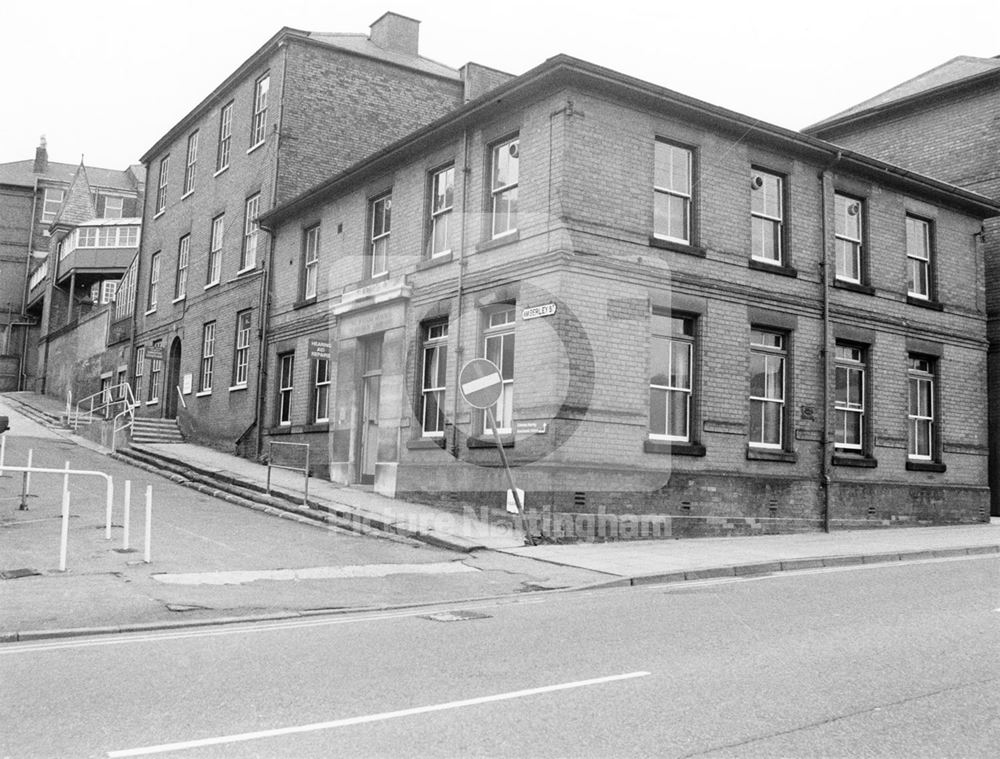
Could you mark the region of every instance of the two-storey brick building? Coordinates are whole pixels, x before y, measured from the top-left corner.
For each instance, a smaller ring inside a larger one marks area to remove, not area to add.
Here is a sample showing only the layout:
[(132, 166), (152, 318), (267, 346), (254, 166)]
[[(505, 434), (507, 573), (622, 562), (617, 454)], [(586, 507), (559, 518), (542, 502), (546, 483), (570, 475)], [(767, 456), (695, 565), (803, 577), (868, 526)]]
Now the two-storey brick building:
[(567, 523), (601, 537), (811, 530), (823, 527), (981, 521), (986, 518), (986, 309), (979, 229), (1000, 206), (974, 193), (572, 58), (559, 55), (261, 216), (274, 235), (263, 428), (268, 440), (309, 442), (318, 473), (344, 483), (372, 483), (380, 493), (438, 503), (503, 507), (505, 483), (486, 416), (461, 400), (459, 370), (472, 357), (492, 359), (503, 377), (495, 421), (531, 510), (554, 513), (541, 529), (558, 536)]
[(472, 63), (459, 71), (418, 55), (418, 21), (388, 12), (373, 24), (369, 35), (317, 33), (284, 28), (263, 45), (141, 157), (150, 174), (138, 275), (133, 378), (146, 415), (175, 418), (189, 439), (231, 450), (253, 451), (258, 434), (260, 343), (267, 327), (260, 313), (270, 271), (264, 266), (270, 241), (257, 225), (258, 215), (397, 138), (457, 107), (466, 99), (508, 77)]
[[(804, 130), (808, 133), (932, 175), (1000, 201), (1000, 130), (996, 127), (1000, 116), (1000, 57), (986, 58), (959, 56)], [(986, 267), (989, 356), (989, 405), (991, 514), (1000, 517), (1000, 218), (987, 220), (982, 230)]]

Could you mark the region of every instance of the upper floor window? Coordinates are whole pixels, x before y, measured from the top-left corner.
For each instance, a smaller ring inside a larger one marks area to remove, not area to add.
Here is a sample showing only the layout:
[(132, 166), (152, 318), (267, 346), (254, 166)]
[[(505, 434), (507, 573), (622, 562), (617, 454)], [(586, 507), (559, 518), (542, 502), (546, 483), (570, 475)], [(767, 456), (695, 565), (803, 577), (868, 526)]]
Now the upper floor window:
[(495, 238), (517, 231), (519, 167), (519, 138), (515, 137), (493, 146), (491, 156), (491, 237)]
[(169, 168), (169, 155), (162, 157), (159, 166), (158, 185), (157, 189), (156, 200), (155, 213), (160, 213), (165, 210), (167, 201), (168, 172)]
[(259, 225), (257, 219), (259, 212), (260, 193), (256, 193), (245, 201), (244, 229), (239, 270), (246, 271), (254, 268), (256, 264), (256, 257)]
[(929, 300), (931, 296), (931, 225), (929, 221), (906, 215), (906, 244), (908, 273), (907, 286), (907, 292), (909, 296), (922, 299)]
[(49, 188), (44, 189), (44, 196), (41, 220), (44, 223), (50, 223), (54, 220), (58, 213), (64, 200), (65, 192), (63, 189)]
[(224, 214), (213, 219), (211, 228), (210, 243), (206, 280), (206, 287), (219, 283), (221, 277), (222, 251), (224, 231)]
[(934, 457), (935, 435), (935, 364), (933, 359), (921, 356), (909, 355), (908, 363), (909, 407), (908, 411), (909, 433), (908, 455), (910, 459), (931, 461)]
[(391, 194), (387, 194), (370, 201), (370, 216), (371, 220), (370, 235), (370, 250), (371, 266), (370, 275), (374, 277), (384, 274), (388, 271), (389, 238), (391, 226)]
[(320, 225), (318, 224), (304, 231), (303, 242), (303, 287), (302, 296), (303, 300), (316, 297), (318, 280), (318, 262), (320, 238)]
[(687, 244), (691, 243), (691, 224), (693, 153), (690, 149), (662, 141), (658, 139), (655, 143), (654, 170), (654, 236), (660, 238)]
[(783, 177), (756, 169), (751, 169), (752, 258), (763, 262), (780, 265), (783, 261), (783, 202), (784, 182)]
[(693, 376), (694, 318), (653, 313), (651, 325), (650, 362), (649, 436), (651, 440), (690, 441)]
[(431, 255), (435, 256), (448, 253), (450, 249), (449, 228), (454, 199), (454, 167), (450, 166), (434, 173), (432, 177), (431, 198)]
[(183, 187), (183, 195), (187, 195), (195, 190), (195, 169), (197, 161), (198, 139), (198, 132), (197, 130), (189, 135), (187, 143), (186, 160)]
[(149, 287), (147, 297), (147, 312), (155, 310), (157, 306), (158, 294), (158, 284), (160, 272), (160, 252), (158, 251), (153, 253), (150, 259), (150, 270)]
[(111, 195), (107, 195), (103, 196), (104, 203), (103, 214), (103, 218), (122, 218), (124, 207), (124, 197)]
[(223, 107), (220, 113), (220, 119), (219, 134), (217, 150), (217, 157), (216, 172), (219, 172), (229, 167), (232, 130), (232, 120), (233, 102), (231, 101)]
[(438, 322), (425, 326), (424, 332), (421, 395), (421, 420), (423, 437), (436, 438), (443, 437), (445, 424), (445, 391), (446, 379), (448, 322)]
[(861, 284), (863, 275), (863, 231), (864, 205), (862, 200), (836, 193), (835, 200), (836, 279)]
[(190, 235), (185, 235), (179, 239), (177, 266), (175, 282), (174, 300), (180, 300), (186, 296), (186, 291), (187, 277), (190, 254)]
[(838, 343), (835, 350), (835, 408), (836, 412), (835, 431), (835, 448), (849, 451), (862, 452), (864, 448), (866, 405), (865, 388), (866, 374), (865, 351), (862, 347)]
[[(515, 310), (510, 304), (488, 309), (485, 314), (484, 343), (484, 357), (494, 363), (500, 371), (502, 379), (502, 385), (500, 397), (493, 408), (498, 433), (511, 433), (512, 426), (514, 378)], [(490, 431), (489, 414), (484, 414), (484, 431)]]
[(233, 368), (233, 387), (246, 387), (248, 383), (249, 354), (251, 334), (251, 322), (252, 314), (250, 309), (238, 312), (236, 322), (236, 335)]
[(787, 354), (785, 334), (753, 328), (751, 332), (750, 381), (750, 433), (749, 444), (755, 447), (782, 448), (784, 442), (783, 435), (785, 415), (785, 365)]
[(214, 367), (214, 356), (216, 321), (204, 323), (203, 332), (201, 367), (199, 386), (199, 391), (205, 393), (211, 392), (213, 383)]
[(255, 81), (255, 85), (251, 137), (250, 141), (251, 149), (264, 141), (266, 135), (267, 105), (269, 86), (269, 74), (265, 74)]

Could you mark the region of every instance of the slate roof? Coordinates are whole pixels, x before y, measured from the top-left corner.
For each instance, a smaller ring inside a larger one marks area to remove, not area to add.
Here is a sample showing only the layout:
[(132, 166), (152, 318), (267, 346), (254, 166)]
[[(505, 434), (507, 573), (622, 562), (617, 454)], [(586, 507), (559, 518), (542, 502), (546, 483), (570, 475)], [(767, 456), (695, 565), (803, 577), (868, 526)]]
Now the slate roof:
[(86, 167), (81, 163), (74, 175), (65, 199), (58, 213), (52, 222), (52, 227), (60, 224), (69, 225), (75, 225), (91, 220), (97, 216), (92, 197), (92, 192)]
[(372, 42), (367, 34), (357, 33), (335, 33), (307, 32), (308, 38), (334, 47), (341, 48), (350, 52), (374, 58), (429, 74), (459, 81), (461, 77), (460, 71), (419, 55), (413, 55), (384, 48)]
[(808, 132), (816, 131), (832, 124), (906, 99), (913, 98), (955, 85), (991, 73), (1000, 73), (1000, 57), (990, 58), (983, 58), (968, 56), (958, 56), (892, 88), (808, 127), (802, 130)]
[[(35, 179), (67, 183), (71, 183), (79, 165), (48, 161), (47, 171), (41, 174), (34, 174), (34, 159), (4, 163), (0, 163), (0, 184), (28, 187), (33, 187)], [(88, 167), (90, 185), (98, 187), (136, 191), (134, 182), (125, 171), (92, 167)]]

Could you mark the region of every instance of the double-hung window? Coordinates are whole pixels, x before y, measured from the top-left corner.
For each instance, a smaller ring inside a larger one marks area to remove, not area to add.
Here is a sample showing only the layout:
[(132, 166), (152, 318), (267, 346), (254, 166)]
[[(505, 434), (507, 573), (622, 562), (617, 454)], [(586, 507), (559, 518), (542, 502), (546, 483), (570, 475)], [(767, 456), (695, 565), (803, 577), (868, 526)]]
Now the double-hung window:
[(214, 356), (216, 325), (216, 321), (206, 323), (203, 327), (203, 336), (201, 358), (201, 366), (199, 386), (200, 393), (208, 393), (212, 391), (214, 368)]
[(252, 149), (264, 141), (266, 136), (267, 116), (267, 105), (269, 86), (269, 74), (265, 74), (256, 80), (254, 92), (254, 101), (250, 144)]
[(254, 268), (256, 264), (256, 257), (259, 227), (257, 219), (259, 213), (260, 193), (257, 193), (246, 200), (245, 204), (244, 227), (239, 271), (246, 271)]
[(786, 334), (754, 328), (751, 332), (750, 375), (750, 405), (749, 444), (753, 447), (781, 449), (784, 443), (785, 399), (785, 368), (787, 355)]
[(375, 278), (388, 272), (389, 241), (391, 226), (391, 194), (386, 194), (370, 201), (370, 216), (371, 220), (370, 233), (370, 252), (371, 264), (370, 275)]
[(198, 132), (197, 130), (189, 135), (187, 143), (186, 161), (183, 185), (183, 194), (185, 196), (194, 191), (195, 187), (195, 172), (197, 160), (198, 140)]
[(912, 216), (906, 215), (906, 225), (907, 279), (907, 292), (910, 297), (926, 300), (930, 300), (931, 294), (931, 225), (929, 221)]
[(319, 423), (329, 421), (329, 394), (331, 381), (330, 366), (330, 360), (326, 358), (315, 358), (313, 362), (313, 393), (312, 422)]
[(160, 272), (160, 252), (158, 251), (153, 253), (150, 259), (150, 271), (149, 284), (147, 296), (147, 312), (156, 310), (158, 297), (158, 284)]
[[(502, 379), (502, 385), (500, 397), (493, 408), (497, 431), (502, 434), (510, 433), (512, 429), (512, 422), (514, 383), (515, 309), (511, 304), (488, 309), (485, 315), (484, 344), (484, 357), (494, 363), (500, 371)], [(484, 413), (483, 429), (487, 432), (491, 431), (488, 414)]]
[(755, 169), (751, 169), (751, 202), (752, 248), (751, 255), (754, 260), (779, 265), (783, 264), (784, 184), (784, 177)]
[(167, 202), (168, 175), (169, 169), (169, 155), (162, 157), (159, 166), (158, 183), (156, 197), (155, 214), (161, 213), (165, 210)]
[(449, 229), (454, 200), (454, 165), (433, 173), (431, 187), (431, 237), (431, 257), (446, 254), (450, 251)]
[(908, 412), (909, 438), (908, 453), (909, 459), (921, 461), (930, 461), (934, 458), (935, 432), (935, 360), (923, 356), (909, 355), (908, 363), (909, 408)]
[(141, 401), (143, 389), (143, 381), (145, 365), (145, 346), (139, 346), (136, 347), (134, 378), (135, 383), (134, 394), (134, 398)]
[(175, 281), (174, 300), (179, 300), (186, 297), (187, 276), (190, 257), (190, 235), (185, 235), (179, 239), (177, 266)]
[(835, 349), (835, 449), (858, 453), (864, 452), (866, 404), (866, 374), (865, 349), (860, 346), (838, 343)]
[(233, 367), (233, 387), (246, 387), (248, 383), (249, 352), (251, 335), (251, 310), (244, 310), (237, 314), (236, 324), (235, 347)]
[(219, 283), (221, 277), (222, 251), (224, 231), (224, 214), (213, 219), (211, 229), (207, 271), (206, 280), (206, 287)]
[(440, 438), (444, 436), (445, 413), (445, 389), (446, 379), (448, 322), (439, 322), (426, 325), (424, 335), (422, 362), (421, 415), (422, 433), (424, 438)]
[(103, 218), (122, 218), (124, 206), (124, 198), (121, 196), (103, 195), (104, 204), (103, 213)]
[(320, 225), (317, 224), (305, 230), (303, 237), (303, 289), (302, 296), (303, 300), (315, 298), (317, 294), (320, 235)]
[(693, 152), (689, 149), (656, 139), (654, 161), (654, 237), (684, 244), (691, 244), (691, 228)]
[(154, 352), (157, 357), (151, 358), (151, 369), (147, 403), (154, 403), (159, 400), (160, 380), (162, 369), (162, 358), (158, 358), (162, 353), (162, 340), (154, 340), (151, 345), (152, 352)]
[(277, 421), (279, 425), (286, 426), (291, 424), (291, 411), (292, 395), (294, 387), (294, 353), (286, 353), (278, 356), (279, 372), (278, 370), (279, 383), (277, 413)]
[(218, 139), (216, 173), (220, 172), (229, 166), (231, 145), (232, 129), (232, 122), (233, 102), (231, 101), (221, 109), (220, 116), (219, 137)]
[(513, 137), (493, 146), (491, 154), (491, 238), (496, 238), (516, 232), (518, 224), (519, 145), (519, 137)]
[(836, 275), (837, 279), (861, 285), (863, 277), (863, 231), (864, 205), (862, 200), (837, 193), (835, 193), (835, 219)]
[(44, 193), (43, 206), (41, 219), (42, 223), (47, 224), (53, 221), (57, 215), (64, 200), (65, 191), (61, 189), (49, 188), (45, 188)]
[(690, 442), (693, 378), (694, 318), (654, 313), (651, 320), (650, 350), (649, 413), (649, 438), (653, 440)]

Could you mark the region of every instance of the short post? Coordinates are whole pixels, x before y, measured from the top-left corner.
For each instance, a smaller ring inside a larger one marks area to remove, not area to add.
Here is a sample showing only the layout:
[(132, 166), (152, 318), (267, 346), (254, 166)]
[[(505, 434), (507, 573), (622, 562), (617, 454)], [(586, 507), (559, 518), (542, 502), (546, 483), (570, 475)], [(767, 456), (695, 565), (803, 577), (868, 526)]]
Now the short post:
[(30, 472), (27, 470), (31, 468), (32, 454), (32, 450), (29, 449), (27, 468), (22, 474), (21, 500), (20, 501), (19, 510), (28, 510), (27, 498), (28, 498), (30, 483)]
[(6, 435), (0, 435), (0, 477), (4, 476), (3, 467), (5, 459)]
[(111, 533), (112, 521), (113, 499), (114, 490), (113, 481), (109, 476), (107, 480), (106, 505), (106, 520), (105, 539), (110, 540), (112, 536)]
[(309, 459), (310, 449), (307, 445), (306, 449), (305, 462), (305, 469), (304, 498), (303, 505), (308, 508), (309, 476), (310, 476)]
[[(26, 477), (24, 489), (25, 495), (28, 495), (30, 492), (30, 471), (25, 472)], [(27, 467), (29, 471), (32, 467), (33, 449), (29, 449), (28, 453), (27, 462)]]
[(123, 543), (122, 547), (126, 552), (129, 548), (130, 530), (130, 500), (131, 480), (126, 480), (124, 486), (123, 526)]
[(63, 494), (69, 493), (69, 480), (70, 462), (67, 460), (65, 464), (65, 469), (66, 473), (63, 479)]
[(145, 535), (144, 563), (151, 563), (151, 525), (152, 503), (152, 486), (147, 484), (146, 495)]
[(70, 494), (68, 490), (64, 490), (62, 497), (62, 516), (60, 546), (59, 571), (66, 572), (66, 565), (68, 541), (69, 510), (70, 502)]

